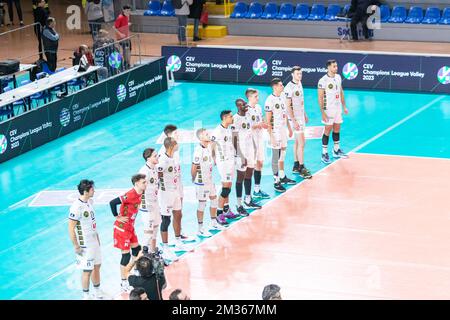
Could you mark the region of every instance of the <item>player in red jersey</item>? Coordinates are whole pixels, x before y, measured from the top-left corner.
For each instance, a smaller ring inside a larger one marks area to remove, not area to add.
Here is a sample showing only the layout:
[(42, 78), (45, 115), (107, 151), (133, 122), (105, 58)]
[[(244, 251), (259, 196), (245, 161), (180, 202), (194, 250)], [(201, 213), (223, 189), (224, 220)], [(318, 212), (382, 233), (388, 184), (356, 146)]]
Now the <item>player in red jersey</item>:
[[(142, 195), (146, 188), (147, 183), (145, 175), (141, 174), (135, 174), (131, 180), (134, 187), (123, 195), (114, 199), (110, 202), (111, 210), (116, 219), (114, 226), (114, 247), (121, 249), (122, 255), (120, 268), (122, 281), (121, 286), (123, 292), (128, 292), (130, 288), (127, 280), (128, 278), (128, 273), (141, 250), (135, 230), (134, 225), (136, 218), (142, 199)], [(117, 207), (120, 203), (120, 213), (117, 212)], [(133, 258), (131, 261), (131, 254)]]

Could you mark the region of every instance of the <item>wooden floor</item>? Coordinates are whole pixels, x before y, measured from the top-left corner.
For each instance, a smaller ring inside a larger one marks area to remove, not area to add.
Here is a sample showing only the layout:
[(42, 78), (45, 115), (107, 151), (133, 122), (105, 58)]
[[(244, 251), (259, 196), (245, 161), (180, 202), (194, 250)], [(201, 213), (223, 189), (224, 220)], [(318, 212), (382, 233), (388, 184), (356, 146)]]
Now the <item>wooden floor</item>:
[(446, 253), (450, 250), (448, 231), (450, 227), (450, 216), (445, 198), (450, 177), (450, 161), (446, 159), (436, 159), (364, 154), (351, 154), (350, 159), (337, 161), (317, 174), (312, 179), (294, 187), (245, 219), (201, 245), (193, 253), (189, 253), (167, 269), (168, 287), (165, 291), (165, 297), (177, 286), (188, 292), (192, 299), (260, 299), (263, 287), (271, 282), (281, 286), (284, 299), (450, 299), (450, 259)]

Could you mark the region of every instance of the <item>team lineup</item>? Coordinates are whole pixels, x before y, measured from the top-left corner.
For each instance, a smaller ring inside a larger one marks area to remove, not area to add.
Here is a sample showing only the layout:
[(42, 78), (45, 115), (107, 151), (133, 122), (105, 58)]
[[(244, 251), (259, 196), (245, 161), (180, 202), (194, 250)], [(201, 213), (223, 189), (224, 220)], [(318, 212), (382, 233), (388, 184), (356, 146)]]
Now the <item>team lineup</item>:
[[(275, 191), (281, 193), (286, 191), (286, 185), (293, 185), (297, 183), (286, 175), (285, 161), (289, 137), (294, 137), (294, 164), (291, 173), (310, 180), (313, 176), (304, 163), (306, 125), (309, 121), (305, 107), (302, 83), (302, 67), (294, 66), (291, 71), (292, 79), (285, 87), (281, 79), (275, 78), (270, 83), (272, 91), (264, 103), (264, 114), (259, 102), (259, 90), (248, 88), (245, 93), (246, 99), (239, 98), (235, 101), (236, 113), (226, 109), (220, 113), (220, 124), (212, 131), (202, 128), (196, 131), (198, 143), (193, 153), (190, 174), (198, 203), (197, 211), (198, 237), (207, 238), (212, 236), (211, 230), (222, 230), (228, 227), (230, 220), (248, 216), (250, 210), (261, 209), (260, 200), (271, 197), (261, 189), (262, 170), (264, 165), (266, 145), (264, 135), (269, 134), (269, 147), (272, 152), (271, 164)], [(182, 228), (183, 206), (183, 189), (177, 130), (176, 125), (167, 125), (164, 129), (165, 139), (159, 151), (154, 148), (146, 148), (142, 155), (145, 163), (131, 179), (133, 187), (126, 193), (110, 201), (111, 211), (115, 218), (113, 229), (114, 247), (121, 250), (120, 272), (122, 292), (130, 292), (128, 277), (142, 251), (141, 245), (147, 247), (149, 252), (159, 252), (157, 241), (160, 232), (162, 258), (168, 263), (179, 260), (176, 252), (192, 251), (195, 238), (184, 234)], [(90, 299), (90, 282), (93, 286), (93, 297), (97, 299), (105, 298), (100, 286), (101, 248), (96, 223), (93, 203), (94, 181), (84, 179), (78, 184), (79, 197), (71, 206), (69, 216), (69, 234), (76, 254), (78, 267), (82, 270), (83, 299)], [(331, 162), (328, 150), (330, 134), (333, 140), (332, 157), (337, 158), (348, 158), (340, 146), (340, 132), (344, 114), (348, 113), (337, 63), (334, 59), (326, 62), (328, 72), (318, 81), (318, 102), (321, 113), (321, 120), (325, 127), (323, 132), (321, 161), (327, 164)], [(139, 242), (135, 229), (135, 220), (139, 214), (143, 224), (144, 238)], [(232, 210), (229, 201), (233, 186), (233, 181), (236, 194), (236, 211)], [(220, 177), (221, 191), (217, 190), (213, 174), (215, 166)], [(172, 223), (176, 246), (169, 246), (169, 228)], [(209, 204), (210, 226), (204, 226), (204, 213)]]

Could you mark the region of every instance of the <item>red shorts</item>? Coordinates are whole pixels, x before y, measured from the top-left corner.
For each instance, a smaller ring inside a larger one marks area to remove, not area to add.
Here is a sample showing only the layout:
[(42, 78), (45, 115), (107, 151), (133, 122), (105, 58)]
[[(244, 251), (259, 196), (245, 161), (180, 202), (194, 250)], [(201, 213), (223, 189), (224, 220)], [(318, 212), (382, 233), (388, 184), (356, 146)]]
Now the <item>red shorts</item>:
[(121, 231), (116, 228), (114, 228), (114, 232), (113, 236), (114, 242), (114, 247), (123, 250), (130, 250), (131, 246), (130, 245), (134, 243), (138, 243), (138, 239), (136, 234), (134, 230), (133, 231), (129, 231), (127, 230)]

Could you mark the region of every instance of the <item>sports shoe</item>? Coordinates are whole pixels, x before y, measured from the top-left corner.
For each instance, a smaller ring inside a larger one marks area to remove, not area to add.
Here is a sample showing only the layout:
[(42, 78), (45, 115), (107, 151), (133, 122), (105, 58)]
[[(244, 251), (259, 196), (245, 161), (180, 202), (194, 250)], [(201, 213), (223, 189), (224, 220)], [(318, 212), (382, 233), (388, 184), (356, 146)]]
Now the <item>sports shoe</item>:
[(179, 241), (175, 241), (175, 252), (183, 252), (192, 251), (193, 249), (192, 247), (188, 245), (183, 243), (182, 241), (178, 240)]
[(286, 175), (284, 178), (280, 179), (280, 183), (285, 184), (291, 185), (295, 185), (296, 183), (296, 181), (294, 180), (289, 179)]
[(226, 229), (226, 226), (224, 225), (222, 225), (218, 223), (214, 224), (212, 224), (209, 226), (209, 230), (220, 231)]
[(83, 294), (82, 300), (92, 300), (92, 298), (90, 294), (88, 293), (90, 292), (85, 293), (84, 291)]
[(212, 236), (212, 234), (207, 230), (203, 227), (202, 227), (198, 230), (197, 234), (200, 238), (201, 237), (207, 238)]
[(308, 179), (312, 178), (312, 175), (310, 171), (305, 167), (303, 167), (300, 171), (300, 177), (305, 178), (303, 179)]
[(237, 208), (237, 212), (238, 212), (240, 216), (245, 217), (249, 216), (249, 213), (245, 210), (243, 206), (242, 205), (238, 207)]
[(336, 158), (348, 158), (348, 155), (343, 152), (342, 149), (338, 149), (337, 151), (333, 150), (333, 157)]
[(300, 172), (299, 166), (294, 165), (292, 171), (293, 174), (299, 174)]
[(226, 213), (224, 213), (225, 218), (231, 219), (235, 219), (239, 217), (240, 216), (236, 214), (231, 211), (231, 209), (228, 209), (230, 210)]
[(262, 206), (258, 204), (253, 201), (253, 199), (250, 199), (250, 202), (248, 203), (244, 201), (244, 207), (248, 209), (260, 209), (261, 207)]
[(219, 214), (221, 215), (217, 216), (216, 220), (220, 225), (224, 226), (229, 224), (224, 215), (225, 214)]
[(132, 288), (129, 284), (127, 280), (126, 282), (122, 282), (121, 285), (121, 292), (124, 293), (130, 293), (132, 289)]
[(94, 287), (93, 296), (94, 298), (98, 300), (100, 300), (104, 299), (105, 294), (104, 293), (101, 289), (95, 289)]
[(286, 191), (286, 189), (284, 187), (280, 182), (274, 184), (275, 191), (279, 192), (281, 193)]
[(178, 260), (178, 256), (168, 247), (164, 247), (166, 248), (163, 248), (162, 258), (165, 260), (173, 261), (177, 261)]
[(321, 159), (321, 161), (325, 163), (326, 164), (327, 164), (331, 163), (328, 153), (323, 153)]
[(253, 197), (256, 198), (264, 199), (268, 199), (271, 197), (268, 194), (261, 190), (259, 192), (255, 192), (254, 190), (253, 195)]
[(185, 242), (193, 242), (197, 240), (194, 237), (181, 233), (181, 240)]

